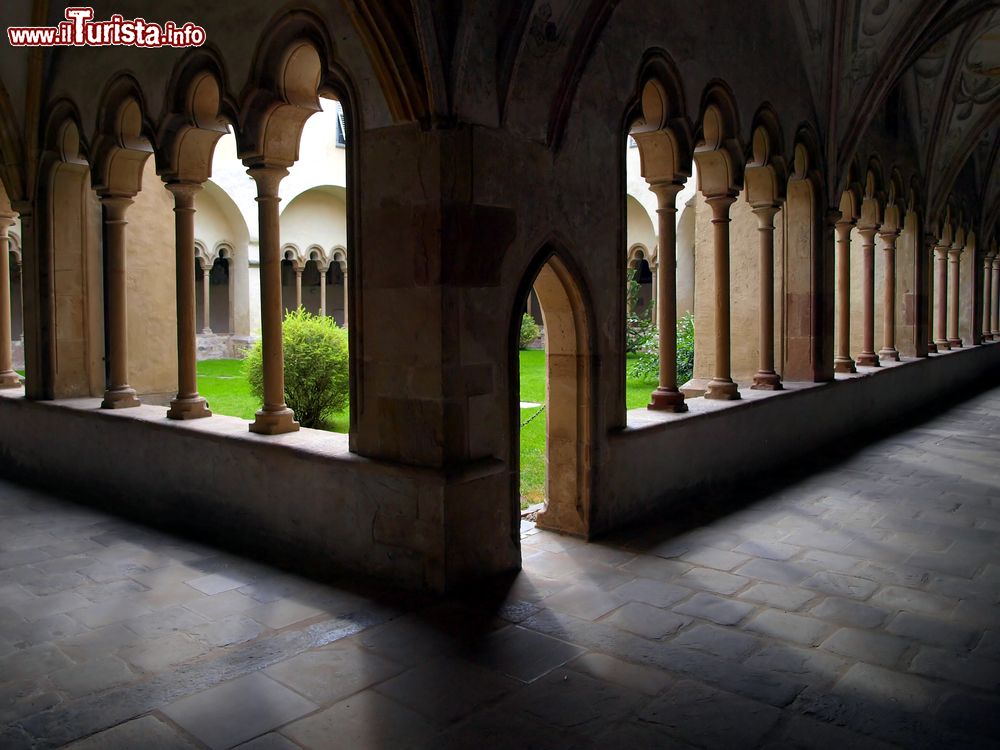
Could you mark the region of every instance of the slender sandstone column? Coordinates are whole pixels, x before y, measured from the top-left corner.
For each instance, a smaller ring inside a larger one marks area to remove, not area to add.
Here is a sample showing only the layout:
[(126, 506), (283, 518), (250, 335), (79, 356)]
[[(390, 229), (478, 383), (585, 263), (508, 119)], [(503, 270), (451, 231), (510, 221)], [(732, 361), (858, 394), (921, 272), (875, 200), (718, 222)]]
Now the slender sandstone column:
[(834, 360), (835, 373), (856, 373), (855, 361), (850, 357), (850, 342), (851, 320), (850, 295), (851, 277), (850, 271), (851, 261), (851, 231), (854, 225), (854, 220), (842, 219), (835, 224), (837, 261), (836, 300), (838, 330), (836, 354)]
[(945, 351), (951, 349), (947, 336), (948, 286), (948, 257), (949, 245), (937, 244), (934, 249), (935, 253), (936, 269), (935, 289), (937, 298), (936, 331), (935, 345), (939, 351)]
[(658, 280), (658, 259), (657, 264), (651, 265), (650, 268), (652, 278), (651, 289), (651, 302), (655, 311), (658, 296), (658, 292), (657, 288)]
[(326, 316), (326, 283), (329, 266), (317, 265), (320, 277), (320, 316)]
[(659, 182), (650, 186), (657, 198), (658, 233), (659, 239), (658, 260), (656, 277), (657, 293), (657, 303), (655, 309), (657, 320), (659, 365), (658, 386), (651, 394), (647, 409), (679, 413), (687, 411), (684, 395), (678, 390), (676, 352), (677, 319), (676, 314), (676, 196), (684, 186), (671, 182)]
[(202, 279), (203, 313), (203, 319), (202, 334), (211, 334), (210, 321), (210, 272), (214, 264), (209, 264), (205, 262), (200, 263), (203, 272)]
[(16, 218), (16, 213), (0, 213), (0, 388), (15, 388), (21, 385), (21, 379), (13, 369), (11, 314), (11, 304), (9, 258), (9, 229), (13, 224)]
[(284, 387), (282, 325), (280, 222), (278, 188), (280, 181), (288, 174), (287, 169), (260, 165), (248, 169), (248, 174), (256, 181), (260, 240), (261, 305), (264, 403), (250, 427), (251, 432), (273, 435), (299, 430), (292, 410), (285, 404)]
[(127, 300), (125, 214), (132, 202), (131, 198), (104, 194), (100, 199), (104, 209), (107, 287), (105, 291), (108, 314), (107, 346), (109, 353), (109, 381), (102, 404), (102, 408), (113, 409), (135, 407), (140, 405), (134, 389), (128, 385)]
[(763, 390), (781, 390), (783, 386), (774, 366), (774, 217), (779, 209), (778, 205), (759, 205), (752, 208), (758, 219), (759, 244), (759, 369), (754, 378), (752, 389)]
[(991, 318), (992, 312), (992, 262), (994, 257), (991, 253), (984, 256), (983, 273), (983, 295), (982, 326), (981, 330), (983, 341), (988, 341), (992, 340)]
[(344, 305), (343, 324), (344, 329), (348, 327), (348, 285), (347, 264), (346, 261), (340, 264), (342, 273), (343, 287), (343, 301)]
[(896, 244), (900, 233), (898, 229), (894, 231), (883, 231), (879, 235), (883, 242), (884, 262), (885, 267), (883, 293), (883, 346), (878, 354), (880, 360), (895, 361), (900, 361), (899, 353), (895, 346), (896, 300)]
[(934, 343), (935, 321), (935, 267), (934, 263), (935, 249), (938, 240), (931, 234), (926, 234), (925, 237), (927, 244), (927, 249), (923, 252), (929, 252), (930, 257), (930, 261), (928, 265), (927, 282), (927, 314), (926, 319), (928, 335), (928, 353), (938, 353), (937, 345)]
[(949, 288), (947, 332), (949, 347), (954, 348), (962, 348), (963, 344), (959, 330), (961, 256), (965, 247), (953, 245), (948, 253), (948, 278)]
[(862, 325), (862, 350), (857, 359), (857, 365), (861, 366), (876, 367), (880, 365), (879, 359), (874, 350), (874, 331), (875, 327), (874, 312), (874, 238), (879, 226), (858, 227), (862, 242), (863, 265), (862, 286), (862, 304), (863, 308)]
[(299, 267), (295, 267), (296, 281), (295, 289), (296, 295), (296, 309), (302, 307), (302, 282), (303, 268)]
[(735, 199), (735, 195), (725, 194), (706, 198), (712, 210), (712, 221), (714, 232), (715, 307), (715, 375), (709, 383), (704, 397), (708, 399), (729, 400), (738, 400), (740, 396), (737, 385), (731, 378), (731, 332), (730, 309), (730, 221), (729, 210)]
[[(178, 393), (171, 403), (166, 416), (171, 419), (188, 420), (211, 416), (206, 399), (198, 395), (197, 386), (196, 355), (197, 351), (194, 227), (195, 212), (194, 203), (195, 195), (201, 188), (200, 184), (187, 182), (167, 183), (167, 189), (174, 195), (176, 272), (177, 339), (178, 365)], [(208, 311), (208, 298), (206, 290), (204, 310)]]
[(990, 332), (993, 336), (994, 341), (1000, 340), (1000, 254), (993, 258), (993, 315), (991, 315), (993, 321), (990, 325)]

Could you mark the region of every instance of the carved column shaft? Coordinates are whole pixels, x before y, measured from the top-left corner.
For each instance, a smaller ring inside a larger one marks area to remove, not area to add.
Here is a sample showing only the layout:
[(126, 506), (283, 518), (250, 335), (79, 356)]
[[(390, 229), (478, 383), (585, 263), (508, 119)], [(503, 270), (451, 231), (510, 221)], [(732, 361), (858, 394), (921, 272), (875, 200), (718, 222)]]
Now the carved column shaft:
[(758, 219), (759, 249), (759, 369), (754, 378), (752, 389), (763, 390), (782, 390), (781, 380), (775, 371), (774, 357), (774, 217), (779, 209), (777, 205), (755, 205), (753, 210)]
[(676, 333), (677, 329), (676, 308), (676, 197), (683, 186), (675, 183), (658, 183), (650, 186), (658, 199), (658, 267), (656, 276), (657, 292), (656, 314), (657, 318), (659, 367), (658, 386), (652, 394), (648, 409), (674, 412), (688, 411), (683, 395), (677, 388)]
[(107, 308), (108, 329), (106, 333), (109, 362), (109, 381), (101, 407), (111, 409), (134, 407), (140, 403), (133, 388), (128, 383), (127, 283), (126, 268), (126, 210), (133, 202), (129, 197), (105, 195), (100, 198), (104, 208), (106, 272), (107, 285), (105, 291)]
[(883, 232), (879, 235), (883, 242), (884, 272), (883, 299), (883, 345), (879, 353), (880, 360), (899, 361), (900, 357), (895, 345), (896, 305), (896, 247), (899, 231), (891, 231)]
[(714, 250), (715, 293), (715, 375), (709, 383), (704, 398), (724, 400), (736, 400), (740, 398), (738, 389), (731, 376), (730, 264), (730, 207), (735, 201), (735, 196), (728, 194), (709, 197), (706, 200), (712, 211)]
[(984, 341), (992, 340), (992, 328), (991, 324), (992, 320), (992, 270), (993, 254), (988, 254), (984, 256), (983, 269), (983, 300), (981, 333)]
[(961, 271), (961, 258), (963, 247), (953, 246), (948, 253), (948, 282), (949, 286), (947, 334), (949, 345), (953, 348), (962, 348), (963, 344), (959, 330), (960, 307)]
[(993, 259), (992, 266), (992, 314), (991, 333), (994, 340), (1000, 339), (1000, 254)]
[(326, 316), (327, 312), (326, 289), (326, 283), (329, 266), (321, 266), (317, 264), (320, 277), (320, 316)]
[(850, 272), (851, 262), (851, 231), (854, 225), (853, 220), (842, 220), (835, 223), (836, 237), (836, 251), (837, 271), (836, 288), (837, 344), (834, 365), (835, 372), (844, 373), (856, 373), (855, 363), (850, 354), (851, 313), (850, 298), (851, 276)]
[(949, 246), (940, 244), (935, 246), (936, 275), (935, 282), (935, 288), (937, 303), (937, 309), (935, 321), (935, 345), (939, 351), (950, 349), (947, 333), (948, 295), (948, 256)]
[(862, 285), (862, 350), (857, 359), (857, 364), (862, 366), (876, 367), (880, 365), (879, 359), (874, 350), (874, 331), (875, 327), (874, 304), (874, 238), (879, 226), (859, 227), (858, 231), (862, 239), (862, 254), (863, 262)]
[(248, 174), (256, 181), (260, 239), (261, 303), (263, 378), (264, 403), (250, 427), (251, 431), (262, 434), (278, 434), (297, 430), (299, 426), (291, 409), (285, 404), (284, 387), (282, 326), (281, 261), (279, 205), (278, 188), (281, 180), (288, 174), (286, 169), (278, 167), (256, 166), (248, 169)]
[(13, 224), (16, 218), (16, 214), (10, 213), (0, 213), (0, 388), (15, 388), (21, 385), (20, 378), (13, 369), (10, 278), (9, 261), (9, 229)]

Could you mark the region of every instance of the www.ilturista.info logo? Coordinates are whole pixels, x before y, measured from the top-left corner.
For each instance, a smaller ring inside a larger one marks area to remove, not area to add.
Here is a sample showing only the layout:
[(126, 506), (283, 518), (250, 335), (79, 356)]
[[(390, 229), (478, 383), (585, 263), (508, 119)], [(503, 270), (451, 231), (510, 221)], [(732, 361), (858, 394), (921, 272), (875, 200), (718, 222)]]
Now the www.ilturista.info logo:
[(69, 7), (65, 9), (65, 20), (54, 26), (8, 27), (7, 32), (11, 46), (99, 46), (172, 47), (194, 47), (203, 45), (207, 37), (204, 28), (189, 22), (180, 25), (170, 20), (162, 25), (139, 18), (128, 20), (117, 14), (113, 15), (106, 21), (93, 21), (94, 11), (93, 7)]

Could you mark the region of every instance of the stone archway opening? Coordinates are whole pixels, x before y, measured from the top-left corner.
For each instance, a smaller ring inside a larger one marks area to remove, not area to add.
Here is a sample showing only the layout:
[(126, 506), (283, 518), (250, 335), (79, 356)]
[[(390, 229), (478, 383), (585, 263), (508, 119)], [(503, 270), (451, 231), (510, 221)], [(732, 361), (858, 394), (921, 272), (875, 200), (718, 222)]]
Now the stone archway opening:
[[(515, 426), (515, 455), (520, 457), (520, 485), (522, 489), (537, 487), (539, 470), (542, 475), (540, 499), (543, 504), (536, 517), (537, 526), (571, 535), (586, 536), (589, 528), (591, 479), (592, 419), (592, 347), (585, 299), (579, 285), (563, 261), (553, 254), (545, 261), (516, 309), (523, 310), (528, 297), (532, 294), (537, 300), (544, 326), (544, 398), (539, 402), (524, 401), (521, 397), (534, 385), (537, 393), (538, 371), (526, 366), (519, 368), (514, 394), (519, 398), (515, 412), (519, 418)], [(537, 464), (539, 456), (521, 449), (534, 446), (537, 454), (540, 431), (542, 467)]]

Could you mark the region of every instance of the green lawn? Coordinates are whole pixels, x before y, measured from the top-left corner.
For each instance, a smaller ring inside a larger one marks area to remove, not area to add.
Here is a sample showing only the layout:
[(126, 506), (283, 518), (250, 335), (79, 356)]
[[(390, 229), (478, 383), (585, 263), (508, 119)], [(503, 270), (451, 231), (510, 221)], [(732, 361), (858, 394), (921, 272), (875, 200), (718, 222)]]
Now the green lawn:
[[(223, 360), (202, 360), (198, 364), (198, 385), (200, 393), (208, 399), (212, 412), (252, 420), (260, 405), (251, 393), (243, 371), (243, 360)], [(520, 436), (522, 505), (540, 502), (544, 499), (545, 460), (545, 415), (543, 411), (520, 430)], [(545, 403), (545, 353), (540, 350), (520, 351), (520, 401)], [(626, 405), (628, 409), (640, 408), (648, 403), (650, 393), (655, 384), (628, 378), (626, 382)], [(347, 408), (332, 416), (327, 429), (336, 432), (347, 433), (349, 423)], [(539, 411), (538, 406), (520, 410), (520, 420), (523, 424)]]

